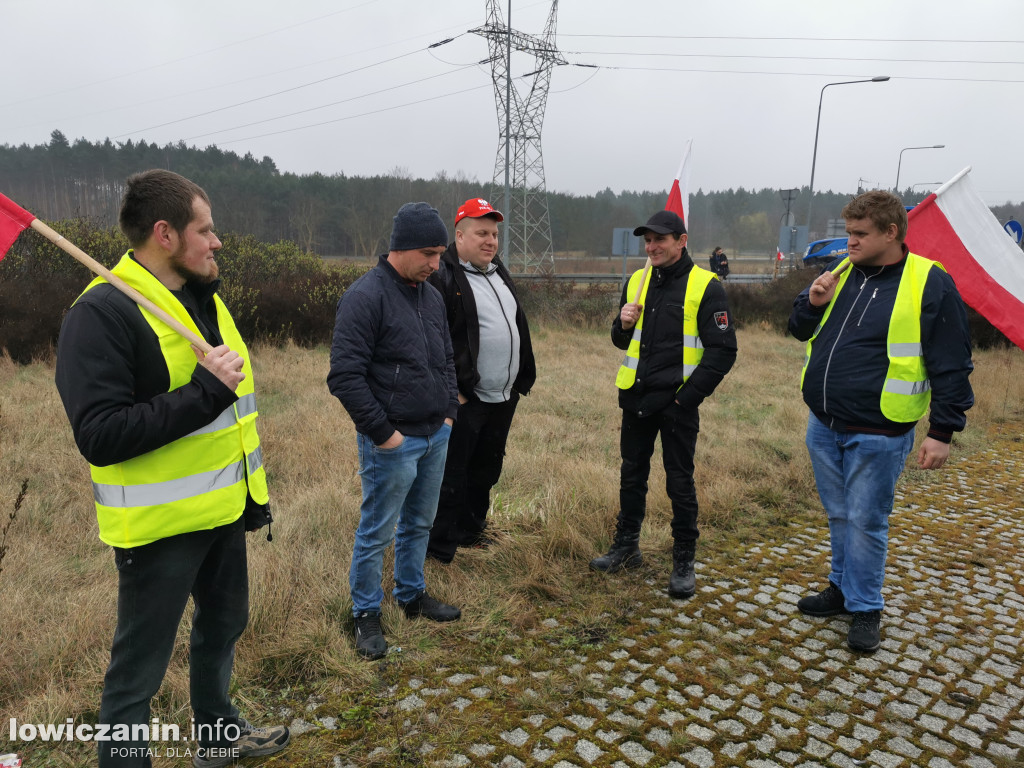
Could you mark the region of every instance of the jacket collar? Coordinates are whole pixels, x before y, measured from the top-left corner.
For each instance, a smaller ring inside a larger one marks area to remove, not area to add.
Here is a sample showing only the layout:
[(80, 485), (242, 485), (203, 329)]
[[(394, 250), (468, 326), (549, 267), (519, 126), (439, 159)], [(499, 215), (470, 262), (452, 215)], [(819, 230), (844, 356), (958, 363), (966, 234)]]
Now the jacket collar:
[(680, 258), (672, 264), (666, 267), (659, 268), (656, 270), (659, 274), (659, 279), (668, 279), (687, 274), (693, 266), (693, 262), (686, 248), (684, 246)]
[(379, 256), (378, 267), (382, 269), (394, 282), (410, 290), (419, 290), (425, 283), (410, 283), (402, 277), (388, 261), (388, 254), (386, 253)]
[[(212, 281), (207, 283), (202, 283), (194, 281), (187, 281), (180, 290), (187, 290), (195, 299), (199, 307), (204, 307), (218, 290), (222, 282), (220, 278), (217, 278)], [(132, 261), (152, 276), (152, 272), (136, 259), (133, 248), (128, 250), (127, 254)], [(172, 294), (177, 291), (171, 291)]]
[(498, 266), (500, 262), (500, 257), (496, 256), (491, 262), (487, 270), (480, 270), (471, 265), (466, 262), (462, 261), (458, 254), (456, 241), (453, 241), (441, 256), (441, 260), (453, 268), (462, 270), (471, 274), (489, 274), (498, 270)]

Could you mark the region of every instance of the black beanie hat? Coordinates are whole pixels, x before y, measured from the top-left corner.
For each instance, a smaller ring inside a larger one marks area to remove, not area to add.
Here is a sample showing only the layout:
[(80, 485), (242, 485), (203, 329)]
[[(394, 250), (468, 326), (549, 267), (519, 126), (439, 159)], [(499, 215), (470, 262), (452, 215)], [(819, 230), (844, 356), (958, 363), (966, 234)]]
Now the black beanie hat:
[(424, 202), (404, 204), (393, 218), (393, 226), (390, 243), (390, 251), (400, 251), (448, 245), (448, 232), (437, 210)]

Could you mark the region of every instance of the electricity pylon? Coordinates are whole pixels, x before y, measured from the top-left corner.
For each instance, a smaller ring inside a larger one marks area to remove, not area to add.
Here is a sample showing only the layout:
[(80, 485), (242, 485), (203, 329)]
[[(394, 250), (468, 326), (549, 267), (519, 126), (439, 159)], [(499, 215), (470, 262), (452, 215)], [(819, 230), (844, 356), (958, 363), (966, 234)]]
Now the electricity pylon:
[[(553, 0), (543, 34), (539, 37), (515, 31), (500, 17), (498, 0), (487, 0), (487, 25), (470, 31), (487, 38), (499, 124), (499, 145), (492, 182), (491, 201), (508, 209), (503, 211), (508, 234), (505, 260), (512, 272), (554, 272), (554, 263), (551, 230), (541, 143), (541, 133), (553, 66), (568, 63), (555, 47), (555, 32), (558, 0)], [(534, 70), (510, 83), (510, 50), (531, 54), (537, 63)], [(507, 161), (510, 197), (507, 204), (503, 202)]]

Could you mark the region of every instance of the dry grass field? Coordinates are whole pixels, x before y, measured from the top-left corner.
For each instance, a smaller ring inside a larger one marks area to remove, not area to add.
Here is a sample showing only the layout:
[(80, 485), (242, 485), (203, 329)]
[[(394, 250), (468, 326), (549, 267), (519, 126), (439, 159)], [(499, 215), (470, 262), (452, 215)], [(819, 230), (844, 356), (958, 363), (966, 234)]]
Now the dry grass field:
[[(617, 509), (619, 413), (612, 379), (622, 354), (611, 345), (606, 332), (543, 327), (534, 330), (540, 376), (533, 393), (522, 401), (512, 432), (505, 472), (494, 499), (493, 524), (500, 542), (489, 551), (462, 551), (449, 568), (428, 561), (427, 580), (432, 593), (462, 606), (464, 619), (455, 628), (408, 621), (386, 600), (383, 620), (391, 643), (402, 648), (400, 658), (374, 665), (358, 659), (352, 648), (347, 574), (360, 497), (354, 432), (349, 418), (326, 390), (327, 349), (256, 348), (254, 362), (265, 456), (275, 516), (273, 543), (258, 534), (250, 536), (251, 622), (238, 648), (235, 696), (252, 719), (269, 722), (280, 705), (302, 706), (312, 696), (340, 712), (349, 736), (357, 739), (373, 719), (373, 692), (420, 670), (432, 670), (458, 654), (497, 658), (519, 648), (523, 633), (556, 611), (570, 644), (599, 631), (595, 616), (624, 621), (636, 586), (622, 580), (613, 590), (587, 568), (588, 560), (608, 545)], [(51, 360), (20, 367), (0, 357), (0, 533), (9, 522), (0, 572), (0, 713), (26, 723), (95, 722), (115, 616), (116, 575), (110, 550), (98, 541), (87, 466), (76, 450), (54, 385)], [(821, 515), (803, 442), (806, 413), (797, 386), (804, 345), (764, 329), (741, 330), (739, 362), (714, 397), (702, 407), (696, 478), (701, 505), (702, 536), (697, 556), (713, 550), (719, 558), (759, 540), (765, 531)], [(978, 352), (973, 382), (978, 402), (953, 450), (967, 454), (982, 443), (990, 425), (1024, 418), (1024, 353), (1015, 349)], [(641, 545), (662, 578), (668, 579), (671, 544), (663, 474), (656, 462)], [(153, 714), (165, 722), (188, 723), (187, 621)], [(38, 745), (18, 745), (33, 766), (91, 764), (91, 748), (81, 744)], [(440, 746), (460, 739), (454, 724), (424, 723)], [(15, 519), (8, 520), (23, 480), (29, 480), (27, 495)], [(330, 755), (312, 756), (314, 764), (329, 765)]]

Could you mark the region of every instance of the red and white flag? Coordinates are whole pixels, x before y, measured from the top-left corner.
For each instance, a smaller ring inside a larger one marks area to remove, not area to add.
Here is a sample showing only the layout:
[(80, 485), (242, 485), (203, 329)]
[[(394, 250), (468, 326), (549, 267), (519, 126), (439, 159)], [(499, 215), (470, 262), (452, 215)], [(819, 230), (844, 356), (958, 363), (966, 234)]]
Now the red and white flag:
[(671, 188), (665, 208), (675, 213), (681, 217), (685, 225), (689, 227), (688, 211), (689, 207), (688, 196), (688, 188), (690, 168), (689, 163), (692, 146), (692, 139), (687, 141), (682, 161)]
[(27, 211), (21, 208), (4, 195), (0, 194), (0, 259), (1, 261), (21, 232), (30, 226), (36, 217)]
[(909, 225), (906, 243), (910, 251), (942, 263), (953, 278), (963, 299), (1015, 344), (1024, 350), (1024, 253), (1001, 225), (976, 191), (968, 175), (969, 166), (939, 188), (908, 213)]

